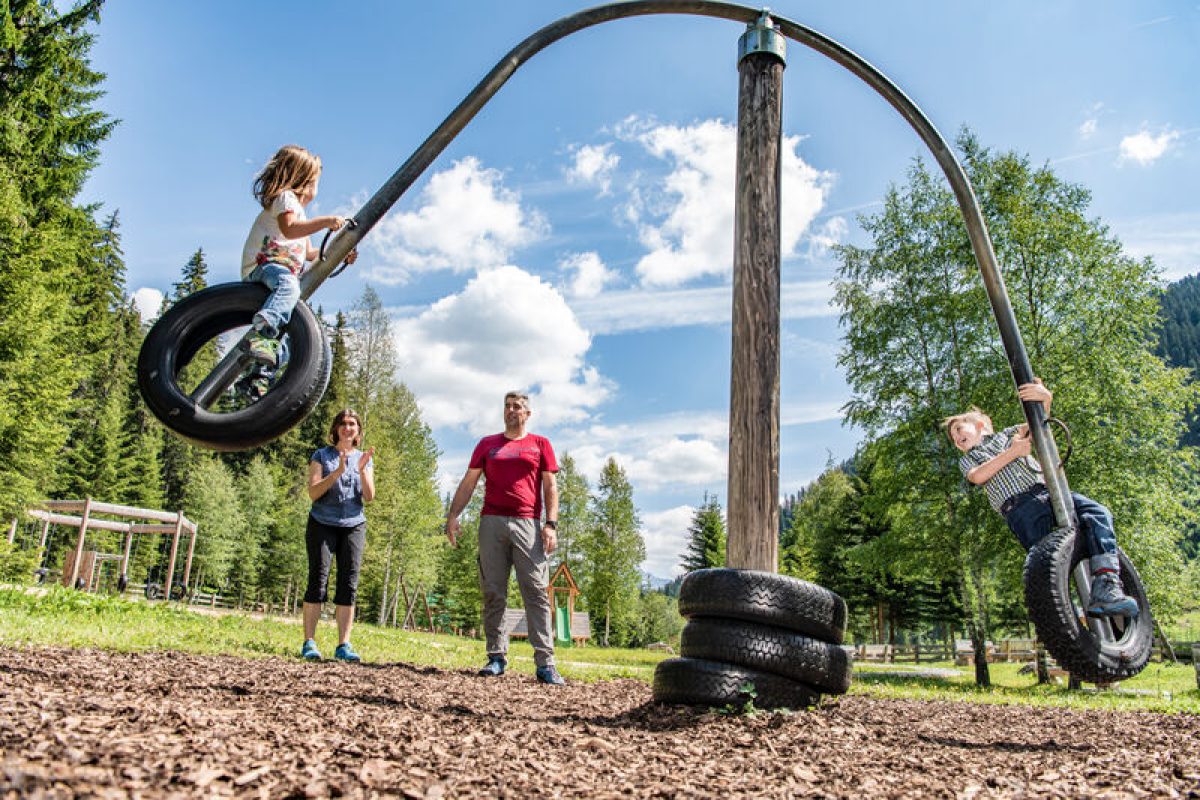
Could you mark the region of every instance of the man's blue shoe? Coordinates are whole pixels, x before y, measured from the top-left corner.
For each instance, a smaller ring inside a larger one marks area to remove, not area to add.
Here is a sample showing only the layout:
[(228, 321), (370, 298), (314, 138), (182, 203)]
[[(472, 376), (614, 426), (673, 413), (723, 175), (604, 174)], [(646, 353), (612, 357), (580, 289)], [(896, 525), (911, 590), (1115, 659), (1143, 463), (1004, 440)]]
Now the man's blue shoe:
[(303, 644), (301, 652), (301, 657), (306, 660), (315, 661), (321, 660), (322, 656), (314, 640), (308, 639)]
[(334, 658), (341, 661), (356, 663), (361, 661), (361, 657), (354, 651), (350, 643), (346, 642), (338, 645), (335, 651)]
[(541, 667), (538, 667), (536, 671), (536, 678), (539, 683), (554, 685), (565, 685), (566, 682), (558, 672), (553, 664)]
[(1125, 616), (1136, 619), (1139, 609), (1136, 601), (1125, 594), (1116, 573), (1109, 571), (1094, 574), (1088, 605), (1086, 611), (1087, 615), (1093, 617), (1108, 617)]
[(496, 677), (502, 675), (506, 668), (507, 663), (505, 659), (497, 656), (490, 656), (486, 665), (477, 672), (478, 676), (489, 677)]

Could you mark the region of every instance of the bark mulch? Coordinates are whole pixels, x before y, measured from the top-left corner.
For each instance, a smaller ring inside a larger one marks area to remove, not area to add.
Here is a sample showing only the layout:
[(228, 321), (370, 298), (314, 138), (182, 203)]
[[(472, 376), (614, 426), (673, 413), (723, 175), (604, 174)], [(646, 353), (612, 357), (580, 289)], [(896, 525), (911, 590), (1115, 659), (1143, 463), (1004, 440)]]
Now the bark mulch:
[(434, 798), (900, 797), (925, 798), (1052, 797), (1200, 797), (1200, 717), (843, 697), (801, 713), (730, 716), (652, 704), (649, 686), (629, 680), (544, 688), (529, 675), (512, 673), (496, 679), (401, 664), (310, 664), (284, 659), (249, 660), (170, 653), (123, 654), (90, 650), (0, 648), (0, 797), (324, 796)]

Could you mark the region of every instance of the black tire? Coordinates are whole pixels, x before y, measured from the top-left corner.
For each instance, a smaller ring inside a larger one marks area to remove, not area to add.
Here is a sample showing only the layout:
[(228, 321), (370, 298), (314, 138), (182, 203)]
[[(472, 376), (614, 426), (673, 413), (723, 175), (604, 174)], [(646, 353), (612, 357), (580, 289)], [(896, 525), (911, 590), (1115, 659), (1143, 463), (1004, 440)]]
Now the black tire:
[(697, 570), (686, 574), (680, 588), (678, 612), (685, 617), (714, 617), (736, 619), (779, 627), (798, 632), (819, 640), (836, 644), (842, 644), (846, 621), (846, 604), (837, 594), (823, 587), (793, 577), (760, 571), (721, 568)]
[(203, 345), (224, 332), (248, 325), (270, 293), (261, 283), (223, 283), (200, 291), (177, 302), (163, 314), (146, 335), (138, 360), (138, 385), (148, 407), (166, 427), (190, 442), (219, 451), (247, 450), (273, 440), (301, 421), (319, 402), (328, 382), (332, 360), (325, 330), (304, 302), (297, 304), (285, 329), (289, 339), (289, 360), (279, 379), (260, 400), (242, 409), (228, 412), (211, 411), (196, 404), (177, 383), (177, 377)]
[[(739, 708), (751, 700), (757, 708), (805, 708), (814, 706), (819, 702), (820, 693), (815, 689), (782, 677), (744, 667), (712, 661), (687, 658), (674, 658), (661, 661), (656, 668), (653, 684), (653, 697), (656, 702), (681, 705), (732, 706)], [(748, 684), (753, 684), (753, 696), (742, 689)]]
[(1139, 609), (1137, 619), (1115, 618), (1112, 624), (1115, 641), (1104, 642), (1096, 631), (1096, 622), (1085, 617), (1082, 606), (1078, 603), (1072, 574), (1075, 566), (1088, 557), (1085, 549), (1071, 531), (1057, 531), (1046, 536), (1027, 555), (1024, 572), (1026, 605), (1039, 637), (1058, 664), (1080, 680), (1097, 683), (1110, 683), (1133, 677), (1145, 667), (1152, 653), (1154, 622), (1143, 584), (1135, 568), (1123, 552), (1119, 552), (1120, 576), (1125, 593), (1137, 602)]
[(163, 594), (162, 585), (155, 583), (147, 583), (144, 588), (144, 594), (147, 600), (158, 600), (162, 598)]
[(694, 618), (683, 628), (680, 651), (684, 657), (722, 662), (778, 675), (829, 693), (841, 694), (847, 691), (851, 683), (852, 659), (842, 647), (781, 628), (742, 621), (713, 618)]

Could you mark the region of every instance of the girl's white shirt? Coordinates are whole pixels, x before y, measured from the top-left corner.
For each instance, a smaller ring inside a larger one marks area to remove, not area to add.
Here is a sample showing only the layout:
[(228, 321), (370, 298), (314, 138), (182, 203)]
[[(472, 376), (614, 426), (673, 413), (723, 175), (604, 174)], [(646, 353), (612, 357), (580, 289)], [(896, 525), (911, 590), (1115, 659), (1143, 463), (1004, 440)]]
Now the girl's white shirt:
[(307, 238), (287, 239), (279, 228), (278, 217), (288, 211), (293, 212), (292, 223), (302, 222), (307, 219), (302, 205), (294, 192), (289, 190), (281, 193), (256, 217), (243, 248), (241, 271), (242, 278), (246, 280), (258, 266), (267, 263), (275, 263), (286, 267), (298, 276), (303, 269), (309, 244)]

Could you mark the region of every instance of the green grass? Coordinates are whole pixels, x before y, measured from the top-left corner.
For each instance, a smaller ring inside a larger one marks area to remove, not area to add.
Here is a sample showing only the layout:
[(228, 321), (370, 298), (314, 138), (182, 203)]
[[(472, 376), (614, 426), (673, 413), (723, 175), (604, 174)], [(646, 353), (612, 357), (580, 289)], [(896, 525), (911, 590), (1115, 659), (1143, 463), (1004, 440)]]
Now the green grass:
[[(1034, 674), (1020, 674), (1020, 663), (994, 663), (989, 665), (990, 689), (975, 686), (973, 667), (959, 668), (955, 677), (924, 677), (908, 674), (891, 664), (856, 664), (851, 693), (880, 697), (977, 702), (981, 703), (1155, 711), (1167, 713), (1200, 713), (1200, 692), (1192, 664), (1172, 664), (1152, 661), (1138, 676), (1122, 682), (1115, 690), (1098, 690), (1085, 683), (1083, 691), (1070, 691), (1063, 685), (1038, 685)], [(929, 668), (954, 669), (952, 662), (926, 664)]]
[[(42, 594), (12, 588), (0, 590), (0, 641), (7, 647), (59, 646), (96, 648), (126, 652), (161, 650), (252, 658), (297, 656), (302, 633), (298, 620), (253, 617), (241, 614), (210, 615), (167, 603), (151, 603), (93, 595), (54, 587)], [(954, 677), (929, 677), (909, 673), (905, 665), (857, 664), (851, 693), (879, 697), (1032, 705), (1200, 713), (1200, 696), (1192, 666), (1153, 663), (1135, 678), (1122, 683), (1118, 691), (1070, 691), (1060, 686), (1037, 686), (1034, 676), (1018, 674), (1019, 664), (990, 664), (991, 689), (976, 688), (971, 668), (957, 670)], [(374, 663), (402, 662), (451, 669), (477, 669), (485, 659), (484, 642), (450, 635), (421, 633), (358, 623), (353, 631), (356, 649)], [(652, 651), (584, 646), (559, 649), (556, 660), (564, 675), (579, 682), (628, 677), (650, 682), (656, 664), (666, 656)], [(515, 640), (510, 647), (510, 658), (516, 671), (533, 672), (532, 650), (526, 641)], [(316, 640), (324, 653), (330, 655), (336, 643), (333, 622), (323, 620)], [(921, 669), (954, 669), (952, 663), (922, 663)]]

